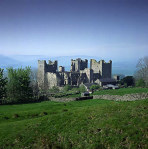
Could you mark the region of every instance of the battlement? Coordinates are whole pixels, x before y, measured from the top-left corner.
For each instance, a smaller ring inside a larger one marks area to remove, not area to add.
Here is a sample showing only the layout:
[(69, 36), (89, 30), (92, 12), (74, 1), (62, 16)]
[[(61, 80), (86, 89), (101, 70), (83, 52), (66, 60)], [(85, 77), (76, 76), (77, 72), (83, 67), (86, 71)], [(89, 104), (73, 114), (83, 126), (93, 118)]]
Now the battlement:
[(57, 60), (52, 62), (51, 60), (48, 60), (48, 65), (57, 65), (58, 64)]
[(61, 66), (60, 65), (57, 71), (58, 61), (53, 61), (49, 60), (47, 65), (46, 60), (38, 60), (38, 84), (40, 88), (50, 88), (55, 85), (60, 86), (67, 85), (65, 84), (74, 85), (78, 85), (86, 83), (99, 83), (99, 79), (106, 79), (111, 78), (112, 70), (112, 61), (106, 62), (103, 60), (97, 61), (93, 59), (90, 60), (90, 68), (88, 68), (88, 61), (87, 59), (83, 60), (80, 58), (79, 58), (75, 60), (71, 59), (71, 71), (65, 71), (65, 67)]
[(112, 64), (112, 62), (111, 59), (108, 63), (103, 60), (101, 60), (97, 62), (96, 60), (92, 59), (90, 61), (90, 69), (92, 69), (94, 73), (99, 73), (102, 79), (103, 78), (111, 78)]
[(65, 67), (61, 66), (59, 66), (59, 72), (65, 72)]
[(75, 60), (71, 59), (71, 71), (74, 72), (74, 71), (79, 72), (81, 70), (83, 70), (88, 67), (88, 60), (87, 59), (83, 60), (80, 59), (82, 58), (79, 58)]

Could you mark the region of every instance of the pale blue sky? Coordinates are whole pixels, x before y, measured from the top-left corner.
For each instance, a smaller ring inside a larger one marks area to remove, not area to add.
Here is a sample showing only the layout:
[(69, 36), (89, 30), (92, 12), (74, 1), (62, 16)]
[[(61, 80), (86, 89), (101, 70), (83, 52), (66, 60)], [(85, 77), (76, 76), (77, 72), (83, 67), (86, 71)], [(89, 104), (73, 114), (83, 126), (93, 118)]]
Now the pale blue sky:
[(96, 56), (108, 59), (124, 60), (135, 59), (148, 55), (148, 0), (12, 0), (0, 0), (0, 54), (5, 55), (49, 55), (50, 57), (57, 56), (85, 55), (92, 56)]

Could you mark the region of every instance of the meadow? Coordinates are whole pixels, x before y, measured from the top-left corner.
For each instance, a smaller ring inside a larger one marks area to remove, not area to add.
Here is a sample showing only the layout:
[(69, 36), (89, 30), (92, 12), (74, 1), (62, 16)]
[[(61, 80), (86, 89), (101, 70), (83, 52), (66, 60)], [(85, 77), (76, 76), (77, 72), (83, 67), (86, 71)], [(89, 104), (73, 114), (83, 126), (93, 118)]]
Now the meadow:
[(122, 102), (102, 100), (93, 99), (91, 100), (81, 101), (77, 101), (62, 103), (47, 101), (39, 103), (14, 105), (6, 105), (0, 106), (0, 149), (64, 149), (68, 149), (72, 148), (77, 149), (106, 149), (104, 148), (113, 149), (124, 149), (128, 148), (137, 149), (144, 149), (148, 148), (148, 99), (129, 102)]

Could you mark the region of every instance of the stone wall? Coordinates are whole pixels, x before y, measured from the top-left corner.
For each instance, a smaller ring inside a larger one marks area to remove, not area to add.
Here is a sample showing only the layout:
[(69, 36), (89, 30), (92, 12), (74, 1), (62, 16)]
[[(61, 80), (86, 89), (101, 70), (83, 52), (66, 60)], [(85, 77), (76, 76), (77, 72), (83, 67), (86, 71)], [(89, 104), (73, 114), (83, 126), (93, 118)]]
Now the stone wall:
[(47, 72), (46, 75), (47, 80), (48, 88), (52, 88), (54, 86), (59, 86), (60, 84), (60, 78), (56, 75), (58, 74), (54, 73)]
[[(132, 101), (144, 99), (148, 99), (148, 93), (136, 93), (134, 94), (127, 94), (123, 96), (117, 95), (93, 95), (93, 97), (91, 98), (96, 99), (103, 99), (107, 100), (122, 101)], [(76, 101), (79, 99), (77, 98), (59, 98), (49, 97), (50, 102), (51, 101), (60, 102), (65, 102)], [(87, 98), (86, 96), (86, 99), (85, 98), (81, 100), (85, 100), (87, 99)]]
[(108, 100), (123, 101), (131, 101), (143, 99), (147, 99), (148, 97), (148, 93), (137, 93), (133, 94), (127, 94), (122, 96), (118, 95), (95, 95), (93, 96), (95, 100), (96, 99), (104, 99)]
[(101, 72), (101, 78), (111, 78), (112, 76), (112, 62), (110, 59), (109, 63), (106, 63), (103, 61), (102, 60), (100, 64), (102, 69)]
[(110, 60), (107, 64), (104, 60), (100, 60), (98, 63), (96, 60), (92, 59), (90, 61), (90, 69), (92, 69), (94, 73), (95, 74), (99, 74), (100, 76), (100, 78), (111, 78), (112, 76), (112, 61)]
[(88, 67), (88, 60), (87, 59), (83, 60), (82, 60), (79, 58), (75, 60), (72, 59), (71, 62), (71, 71), (74, 72), (80, 72), (78, 71), (83, 70)]
[(50, 102), (51, 101), (60, 102), (65, 102), (76, 101), (76, 98), (57, 98), (49, 97)]
[(45, 87), (45, 83), (44, 85), (45, 79), (45, 73), (46, 61), (44, 60), (42, 61), (38, 60), (38, 70), (37, 77), (39, 89), (40, 88), (44, 89)]

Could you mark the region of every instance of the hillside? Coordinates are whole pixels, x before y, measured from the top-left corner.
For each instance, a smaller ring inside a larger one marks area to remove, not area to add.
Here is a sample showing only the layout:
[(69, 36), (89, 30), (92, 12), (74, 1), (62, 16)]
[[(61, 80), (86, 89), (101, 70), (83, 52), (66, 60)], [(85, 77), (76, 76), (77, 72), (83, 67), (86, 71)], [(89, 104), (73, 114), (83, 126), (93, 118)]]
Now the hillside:
[(0, 106), (0, 149), (8, 148), (6, 149), (24, 148), (37, 149), (35, 148), (45, 149), (56, 148), (60, 149), (62, 148), (66, 149), (75, 148), (83, 149), (86, 148), (90, 149), (101, 148), (103, 149), (108, 148), (121, 148), (119, 149), (132, 148), (136, 149), (139, 148), (146, 149), (148, 146), (147, 140), (148, 116), (147, 110), (148, 104), (148, 100), (135, 101), (131, 102), (120, 102), (100, 100), (88, 100), (86, 101), (63, 103), (50, 102), (50, 101), (40, 103), (30, 104), (14, 105)]

